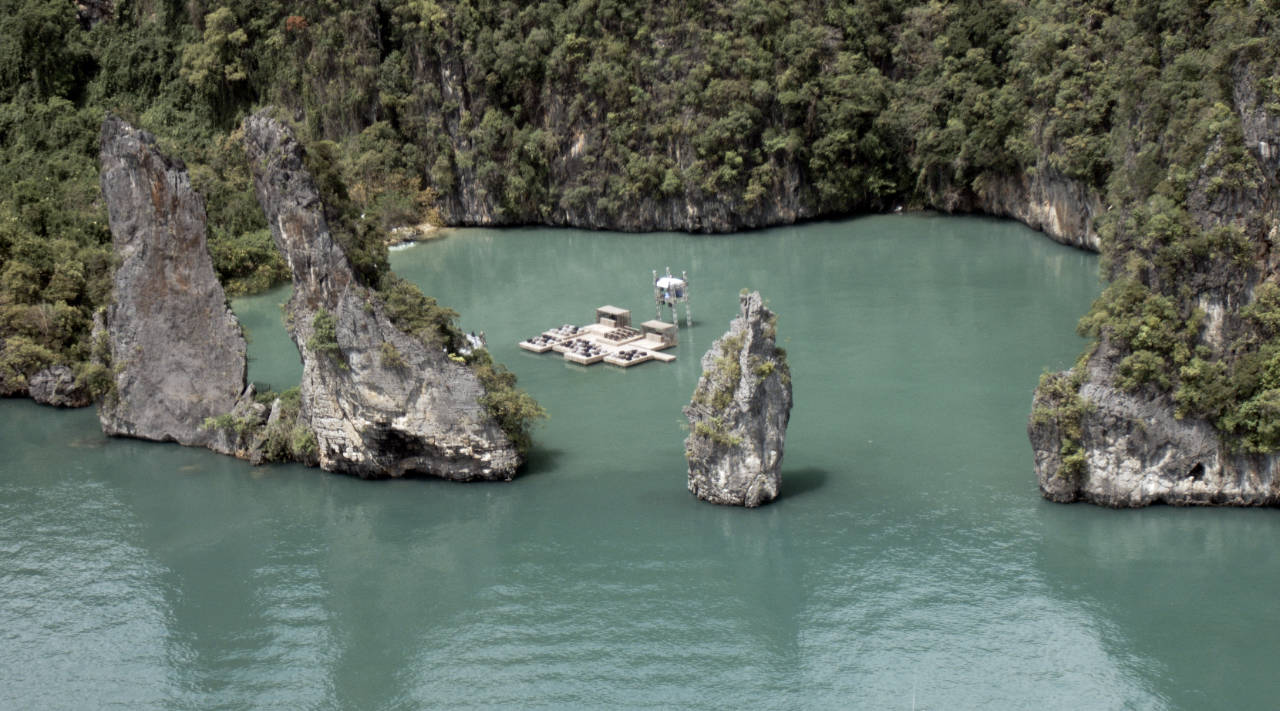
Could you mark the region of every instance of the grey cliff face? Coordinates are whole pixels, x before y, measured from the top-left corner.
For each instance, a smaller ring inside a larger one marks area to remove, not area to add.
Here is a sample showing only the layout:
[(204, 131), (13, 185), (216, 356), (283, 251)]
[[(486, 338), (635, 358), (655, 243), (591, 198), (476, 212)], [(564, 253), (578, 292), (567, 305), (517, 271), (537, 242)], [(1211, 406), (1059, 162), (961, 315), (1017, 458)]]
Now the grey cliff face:
[(200, 446), (212, 446), (217, 435), (200, 427), (206, 418), (233, 412), (245, 388), (246, 346), (237, 320), (229, 309), (206, 246), (204, 202), (192, 188), (183, 164), (160, 153), (152, 136), (110, 116), (103, 123), (101, 138), (101, 187), (108, 209), (114, 248), (120, 263), (114, 278), (113, 302), (107, 307), (105, 322), (114, 374), (114, 392), (100, 405), (99, 416), (105, 433)]
[[(1190, 417), (1179, 419), (1172, 399), (1148, 386), (1129, 392), (1117, 386), (1121, 354), (1104, 338), (1083, 366), (1049, 377), (1036, 391), (1028, 430), (1035, 456), (1035, 470), (1043, 496), (1057, 502), (1083, 501), (1111, 507), (1135, 507), (1158, 503), (1181, 505), (1280, 505), (1280, 454), (1260, 455), (1237, 453), (1228, 446), (1210, 422)], [(1258, 186), (1256, 190), (1209, 190), (1213, 175), (1202, 175), (1192, 182), (1186, 202), (1191, 216), (1204, 229), (1230, 225), (1258, 244), (1269, 245), (1276, 239), (1280, 208), (1276, 200), (1280, 174), (1280, 118), (1270, 115), (1259, 100), (1250, 68), (1242, 64), (1232, 70), (1234, 101)], [(1197, 345), (1207, 349), (1214, 359), (1229, 356), (1230, 344), (1246, 330), (1239, 314), (1242, 306), (1252, 302), (1257, 285), (1280, 275), (1280, 263), (1273, 249), (1260, 250), (1257, 270), (1215, 265), (1198, 270), (1186, 280), (1205, 316)]]
[(317, 187), (303, 162), (303, 149), (287, 127), (261, 113), (245, 120), (245, 140), (257, 195), (277, 244), (293, 272), (294, 292), (286, 307), (289, 330), (302, 358), (301, 417), (316, 435), (319, 464), (323, 469), (370, 477), (395, 477), (424, 473), (455, 480), (510, 480), (521, 462), (516, 448), (480, 402), (485, 390), (469, 366), (452, 361), (442, 348), (430, 348), (393, 325), (377, 295), (358, 281), (348, 259), (329, 229)]
[(781, 485), (781, 465), (792, 400), (790, 373), (784, 354), (776, 348), (776, 316), (764, 305), (758, 291), (741, 296), (739, 317), (732, 321), (729, 330), (701, 359), (703, 371), (690, 405), (683, 410), (691, 425), (685, 448), (689, 467), (688, 489), (700, 499), (720, 504), (754, 507), (777, 498)]
[[(1230, 454), (1212, 426), (1203, 420), (1174, 418), (1174, 404), (1169, 397), (1148, 391), (1126, 392), (1113, 385), (1117, 358), (1104, 344), (1089, 362), (1079, 394), (1085, 406), (1078, 433), (1085, 465), (1073, 474), (1063, 467), (1062, 445), (1064, 424), (1059, 418), (1033, 418), (1028, 430), (1035, 454), (1035, 468), (1042, 496), (1059, 503), (1082, 501), (1115, 508), (1138, 507), (1154, 504), (1255, 506), (1280, 504), (1280, 477), (1276, 477), (1280, 457)], [(1054, 409), (1049, 387), (1037, 391), (1032, 411)], [(1070, 378), (1068, 371), (1052, 378)]]
[(1100, 251), (1100, 238), (1094, 226), (1095, 220), (1104, 210), (1099, 194), (1084, 184), (1060, 175), (1045, 165), (1009, 175), (985, 174), (975, 190), (962, 189), (945, 182), (926, 191), (926, 198), (933, 207), (951, 213), (978, 213), (1013, 219), (1042, 232), (1055, 241), (1095, 252)]
[(1038, 171), (987, 179), (977, 197), (977, 209), (986, 214), (1014, 219), (1034, 229), (1040, 230), (1056, 241), (1097, 252), (1100, 248), (1100, 238), (1094, 227), (1095, 218), (1103, 212), (1101, 199), (1095, 192), (1078, 182), (1055, 174), (1045, 166)]

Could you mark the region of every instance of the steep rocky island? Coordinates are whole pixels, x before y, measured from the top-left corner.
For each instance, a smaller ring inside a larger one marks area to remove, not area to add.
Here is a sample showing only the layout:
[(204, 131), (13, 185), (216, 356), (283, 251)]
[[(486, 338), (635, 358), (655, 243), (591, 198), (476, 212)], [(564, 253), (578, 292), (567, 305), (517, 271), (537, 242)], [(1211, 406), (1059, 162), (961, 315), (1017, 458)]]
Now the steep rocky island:
[(1272, 68), (1242, 54), (1228, 69), (1225, 102), (1217, 107), (1222, 122), (1236, 129), (1200, 145), (1200, 169), (1176, 182), (1185, 192), (1185, 208), (1158, 194), (1143, 204), (1122, 206), (1109, 221), (1104, 267), (1112, 283), (1080, 325), (1082, 332), (1096, 340), (1072, 370), (1044, 376), (1036, 392), (1029, 427), (1040, 490), (1045, 497), (1058, 502), (1085, 501), (1117, 508), (1162, 503), (1180, 505), (1275, 505), (1280, 503), (1279, 456), (1280, 438), (1280, 258), (1274, 247), (1280, 237), (1280, 153), (1280, 117), (1259, 92)]
[(776, 346), (776, 315), (765, 306), (759, 292), (742, 293), (739, 316), (732, 321), (729, 329), (704, 355), (701, 362), (703, 371), (690, 404), (683, 410), (689, 421), (690, 433), (685, 443), (688, 466), (688, 489), (700, 499), (719, 504), (755, 507), (776, 499), (781, 489), (781, 466), (792, 401), (790, 373), (784, 352)]
[(463, 355), (464, 343), (444, 325), (414, 336), (393, 324), (386, 297), (362, 280), (329, 225), (321, 195), (304, 160), (304, 150), (287, 127), (265, 114), (257, 114), (245, 120), (245, 142), (257, 192), (275, 242), (292, 270), (294, 290), (286, 309), (286, 323), (302, 357), (301, 415), (315, 434), (320, 467), (368, 478), (428, 474), (450, 479), (511, 479), (522, 460), (517, 434), (505, 431), (493, 412), (482, 403), (491, 394)]

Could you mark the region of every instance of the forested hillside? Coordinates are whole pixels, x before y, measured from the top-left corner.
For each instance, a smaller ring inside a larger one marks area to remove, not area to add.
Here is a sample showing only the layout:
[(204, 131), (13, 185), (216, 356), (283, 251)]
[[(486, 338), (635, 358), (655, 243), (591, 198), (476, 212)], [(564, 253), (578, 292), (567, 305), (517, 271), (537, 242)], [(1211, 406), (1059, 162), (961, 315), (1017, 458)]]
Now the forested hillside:
[[(207, 202), (214, 262), (232, 292), (259, 289), (286, 276), (251, 190), (237, 126), (253, 108), (270, 104), (295, 123), (317, 172), (370, 233), (427, 220), (456, 224), (548, 223), (631, 230), (663, 228), (720, 231), (905, 205), (976, 211), (1027, 197), (1008, 193), (1011, 178), (1069, 188), (1103, 205), (1096, 222), (1111, 286), (1082, 328), (1121, 349), (1123, 385), (1174, 394), (1185, 415), (1209, 418), (1244, 448), (1262, 452), (1280, 447), (1280, 429), (1263, 421), (1280, 409), (1280, 287), (1264, 286), (1258, 303), (1241, 311), (1270, 268), (1269, 224), (1277, 151), (1257, 138), (1280, 133), (1277, 2), (1119, 2), (1055, 0), (969, 2), (716, 0), (681, 2), (438, 0), (285, 3), (266, 0), (217, 2), (0, 0), (0, 335), (0, 393), (21, 393), (27, 376), (53, 362), (82, 367), (89, 354), (88, 324), (109, 289), (109, 235), (97, 184), (97, 131), (105, 112), (116, 112), (157, 135), (168, 152), (184, 159)], [(1219, 343), (1204, 343), (1202, 302), (1209, 297), (1225, 309), (1215, 320)]]

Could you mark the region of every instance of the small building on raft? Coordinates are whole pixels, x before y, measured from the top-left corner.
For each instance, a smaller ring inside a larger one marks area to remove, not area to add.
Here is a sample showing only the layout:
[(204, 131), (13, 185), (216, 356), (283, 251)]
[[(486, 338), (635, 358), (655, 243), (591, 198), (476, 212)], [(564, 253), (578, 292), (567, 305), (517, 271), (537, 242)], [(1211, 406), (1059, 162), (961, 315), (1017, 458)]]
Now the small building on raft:
[(638, 329), (632, 326), (631, 311), (610, 305), (596, 308), (594, 322), (583, 326), (567, 324), (544, 331), (539, 335), (522, 341), (518, 344), (520, 348), (534, 353), (557, 352), (570, 362), (587, 365), (603, 362), (624, 368), (651, 360), (671, 363), (677, 356), (660, 352), (678, 345), (678, 326), (655, 319), (642, 323)]

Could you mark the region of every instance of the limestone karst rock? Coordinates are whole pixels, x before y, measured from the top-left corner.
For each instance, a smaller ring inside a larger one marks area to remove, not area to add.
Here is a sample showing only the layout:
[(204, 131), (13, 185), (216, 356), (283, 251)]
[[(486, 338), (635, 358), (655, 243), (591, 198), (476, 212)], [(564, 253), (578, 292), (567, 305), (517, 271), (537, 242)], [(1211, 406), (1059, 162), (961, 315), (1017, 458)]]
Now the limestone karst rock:
[(76, 383), (74, 372), (66, 365), (54, 365), (37, 372), (30, 377), (28, 385), (29, 394), (36, 402), (57, 407), (75, 408), (84, 407), (92, 403), (92, 399), (87, 391)]
[(776, 317), (763, 303), (758, 291), (741, 295), (739, 316), (732, 321), (729, 329), (701, 359), (703, 372), (689, 406), (684, 409), (691, 429), (685, 445), (689, 469), (688, 489), (699, 498), (713, 503), (754, 507), (777, 498), (781, 487), (781, 465), (792, 400), (790, 373), (784, 352), (776, 347)]
[(216, 448), (221, 435), (201, 426), (207, 418), (231, 413), (245, 394), (246, 346), (239, 324), (229, 308), (206, 246), (206, 215), (203, 199), (192, 188), (183, 163), (160, 153), (152, 136), (115, 117), (108, 117), (101, 128), (101, 188), (108, 208), (113, 244), (119, 264), (115, 274), (112, 302), (105, 311), (105, 325), (115, 386), (100, 406), (99, 417), (105, 433)]
[[(1045, 498), (1059, 502), (1083, 501), (1113, 507), (1135, 507), (1158, 503), (1181, 505), (1280, 505), (1280, 453), (1256, 454), (1232, 443), (1211, 422), (1175, 400), (1176, 389), (1126, 378), (1126, 361), (1139, 347), (1123, 347), (1109, 325), (1102, 333), (1098, 345), (1072, 370), (1045, 376), (1036, 392), (1028, 428), (1040, 490)], [(1225, 365), (1247, 354), (1251, 345), (1266, 335), (1243, 314), (1260, 293), (1280, 282), (1280, 257), (1274, 249), (1280, 225), (1280, 160), (1271, 147), (1280, 144), (1280, 120), (1256, 88), (1268, 71), (1241, 59), (1222, 80), (1229, 81), (1242, 130), (1238, 170), (1247, 172), (1255, 183), (1249, 190), (1222, 190), (1212, 160), (1188, 183), (1187, 216), (1206, 232), (1237, 232), (1256, 253), (1256, 262), (1245, 267), (1238, 262), (1199, 255), (1178, 278), (1194, 307), (1195, 336), (1191, 347), (1201, 368)], [(1189, 375), (1175, 368), (1161, 375), (1180, 378)], [(1269, 390), (1259, 393), (1265, 409)]]
[(1115, 370), (1120, 359), (1105, 342), (1090, 360), (1078, 382), (1071, 370), (1049, 375), (1036, 391), (1028, 432), (1035, 456), (1035, 469), (1042, 496), (1060, 503), (1083, 501), (1116, 508), (1145, 506), (1155, 503), (1179, 505), (1280, 505), (1280, 460), (1274, 455), (1231, 454), (1211, 424), (1198, 418), (1175, 418), (1175, 406), (1170, 397), (1148, 391), (1126, 392), (1115, 385)]
[(395, 327), (379, 294), (361, 281), (328, 223), (319, 189), (304, 161), (305, 151), (289, 129), (263, 112), (245, 120), (245, 141), (256, 192), (276, 243), (293, 272), (293, 295), (286, 307), (286, 322), (302, 357), (301, 416), (315, 433), (320, 467), (370, 478), (425, 474), (459, 480), (510, 480), (521, 462), (519, 449), (482, 402), (486, 392), (474, 370), (446, 350), (459, 344), (427, 344)]

